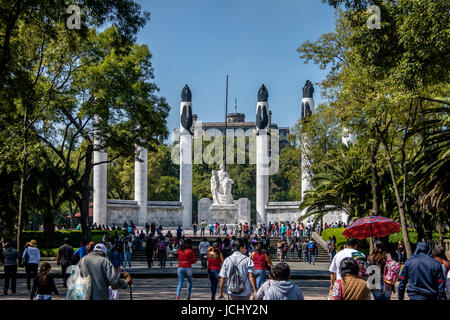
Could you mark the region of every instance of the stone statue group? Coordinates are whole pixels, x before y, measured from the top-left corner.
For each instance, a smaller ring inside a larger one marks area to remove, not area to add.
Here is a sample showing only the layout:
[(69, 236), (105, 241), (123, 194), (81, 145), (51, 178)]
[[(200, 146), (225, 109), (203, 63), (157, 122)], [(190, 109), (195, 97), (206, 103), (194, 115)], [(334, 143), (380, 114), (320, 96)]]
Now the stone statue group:
[(232, 189), (232, 184), (235, 182), (229, 177), (228, 173), (224, 169), (224, 165), (222, 164), (219, 171), (213, 170), (211, 180), (211, 191), (213, 199), (213, 204), (234, 204), (233, 198), (231, 193)]

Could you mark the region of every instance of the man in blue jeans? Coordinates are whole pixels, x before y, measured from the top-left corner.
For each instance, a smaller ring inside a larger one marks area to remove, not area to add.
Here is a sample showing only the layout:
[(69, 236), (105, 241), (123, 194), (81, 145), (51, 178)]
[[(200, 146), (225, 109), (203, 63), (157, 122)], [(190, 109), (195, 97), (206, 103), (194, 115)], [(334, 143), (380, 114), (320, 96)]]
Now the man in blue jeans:
[(126, 269), (127, 261), (130, 269), (131, 267), (131, 261), (132, 245), (129, 238), (125, 238), (124, 247), (124, 249), (123, 253), (124, 255), (123, 264)]

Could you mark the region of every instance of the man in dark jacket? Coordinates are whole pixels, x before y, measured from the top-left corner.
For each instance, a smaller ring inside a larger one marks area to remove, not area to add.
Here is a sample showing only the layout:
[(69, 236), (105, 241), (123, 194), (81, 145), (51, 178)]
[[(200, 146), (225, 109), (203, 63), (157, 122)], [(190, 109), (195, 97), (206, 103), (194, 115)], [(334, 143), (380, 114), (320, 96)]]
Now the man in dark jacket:
[(71, 265), (72, 257), (74, 253), (73, 247), (68, 244), (69, 241), (67, 237), (64, 240), (64, 244), (59, 248), (57, 258), (57, 263), (61, 265), (61, 268), (63, 280), (63, 287), (67, 289), (67, 280), (68, 276), (67, 272), (67, 268)]
[(398, 289), (398, 299), (403, 301), (406, 284), (408, 284), (407, 292), (410, 300), (446, 300), (445, 287), (445, 278), (440, 263), (433, 258), (431, 250), (425, 242), (418, 242), (415, 253), (411, 258), (407, 260), (402, 270), (399, 278), (400, 282)]
[(9, 285), (11, 282), (11, 290), (14, 295), (16, 292), (16, 284), (18, 261), (20, 262), (21, 258), (20, 254), (14, 247), (15, 244), (11, 241), (10, 241), (5, 245), (5, 249), (3, 250), (4, 264), (5, 279), (4, 280), (4, 295), (8, 295)]

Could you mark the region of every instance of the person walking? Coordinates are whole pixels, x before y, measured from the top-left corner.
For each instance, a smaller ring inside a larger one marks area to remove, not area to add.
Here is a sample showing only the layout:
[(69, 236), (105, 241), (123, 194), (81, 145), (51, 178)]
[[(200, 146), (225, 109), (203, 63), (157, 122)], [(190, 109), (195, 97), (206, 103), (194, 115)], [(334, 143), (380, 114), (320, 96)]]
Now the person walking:
[(111, 262), (112, 262), (116, 274), (118, 274), (120, 273), (120, 269), (123, 264), (123, 260), (121, 255), (117, 247), (116, 246), (113, 250)]
[(331, 264), (337, 251), (336, 243), (332, 241), (331, 240), (330, 245), (328, 249), (328, 253), (330, 257), (330, 264)]
[(221, 250), (220, 250), (222, 254), (224, 259), (225, 259), (231, 255), (232, 253), (232, 247), (231, 242), (229, 238), (225, 238), (222, 244)]
[(302, 244), (303, 261), (305, 263), (307, 262), (308, 256), (308, 250), (307, 248), (308, 244), (308, 240), (307, 242), (306, 238)]
[(91, 276), (91, 293), (90, 300), (109, 300), (109, 286), (114, 290), (119, 289), (127, 289), (132, 283), (132, 279), (126, 271), (122, 274), (127, 280), (120, 279), (117, 275), (111, 262), (107, 259), (106, 254), (107, 254), (105, 245), (101, 243), (95, 245), (93, 252), (90, 253), (81, 260), (79, 265), (80, 275), (84, 277)]
[[(398, 288), (398, 300), (404, 300), (405, 288), (410, 300), (446, 300), (445, 285), (446, 280), (443, 271), (441, 263), (436, 260), (432, 257), (431, 250), (425, 242), (419, 242), (412, 257), (406, 261), (399, 277), (400, 281)], [(406, 285), (408, 285), (407, 290)]]
[(340, 260), (340, 272), (337, 274), (341, 277), (335, 281), (330, 292), (330, 296), (331, 300), (370, 300), (370, 291), (365, 280), (358, 278), (359, 270), (359, 266), (356, 260), (350, 257)]
[(301, 261), (302, 245), (302, 243), (300, 239), (299, 238), (295, 244), (295, 246), (297, 253), (297, 260), (300, 261)]
[(391, 256), (384, 248), (384, 247), (380, 241), (374, 242), (374, 247), (372, 252), (368, 258), (370, 264), (378, 266), (380, 273), (379, 284), (380, 282), (380, 289), (372, 289), (371, 291), (373, 296), (375, 300), (390, 300), (392, 290), (385, 285), (384, 276), (384, 272), (387, 262), (392, 260)]
[(398, 244), (396, 252), (397, 253), (398, 261), (398, 262), (402, 264), (405, 263), (406, 259), (406, 251), (404, 245), (402, 241), (399, 241)]
[(193, 229), (194, 237), (197, 237), (197, 233), (198, 227), (196, 223), (195, 222), (192, 226)]
[(196, 256), (192, 248), (192, 243), (191, 239), (186, 239), (182, 241), (182, 242), (177, 252), (178, 258), (178, 272), (177, 270), (178, 278), (178, 282), (176, 296), (176, 300), (179, 300), (182, 287), (184, 283), (184, 280), (187, 276), (188, 283), (187, 296), (187, 300), (191, 300), (190, 299), (192, 288), (192, 264), (196, 264), (197, 260)]
[(84, 239), (82, 239), (80, 245), (80, 246), (74, 253), (75, 257), (76, 255), (77, 257), (78, 262), (80, 260), (85, 256), (88, 254), (87, 249), (87, 241)]
[(68, 238), (65, 238), (64, 241), (63, 245), (58, 249), (57, 260), (57, 264), (61, 264), (61, 269), (63, 280), (63, 287), (67, 289), (67, 280), (68, 276), (67, 269), (71, 264), (73, 254), (74, 256), (74, 251), (72, 247), (73, 246), (70, 246), (68, 242), (69, 242)]
[(210, 243), (208, 242), (206, 237), (205, 236), (199, 244), (199, 250), (202, 266), (202, 270), (206, 270), (207, 268), (207, 260), (208, 250), (210, 246)]
[(215, 300), (216, 290), (217, 292), (217, 286), (219, 279), (219, 273), (224, 260), (222, 253), (220, 253), (217, 247), (217, 243), (212, 244), (214, 245), (208, 248), (207, 259), (208, 272), (208, 276), (210, 280), (211, 286), (211, 300)]
[(123, 257), (124, 255), (123, 264), (125, 269), (127, 266), (127, 262), (130, 269), (131, 269), (131, 256), (133, 251), (132, 246), (132, 242), (131, 242), (129, 237), (126, 237), (125, 240), (123, 247)]
[(179, 242), (182, 236), (183, 228), (182, 230), (181, 226), (178, 226), (177, 231), (176, 229), (177, 241)]
[(339, 270), (342, 261), (346, 258), (352, 258), (353, 260), (353, 255), (361, 255), (362, 257), (366, 257), (362, 253), (357, 250), (358, 246), (358, 239), (351, 237), (347, 239), (347, 243), (345, 248), (337, 253), (334, 258), (329, 268), (330, 274), (331, 272), (330, 279), (330, 294), (336, 281), (342, 279), (341, 274)]
[(153, 234), (151, 234), (147, 237), (146, 244), (146, 255), (148, 268), (152, 268), (154, 249), (154, 243)]
[(270, 286), (265, 293), (263, 300), (304, 300), (304, 298), (302, 290), (290, 280), (290, 268), (288, 264), (283, 262), (274, 266), (272, 270), (272, 274), (275, 280), (276, 281), (271, 282)]
[(250, 257), (253, 262), (255, 271), (254, 275), (256, 279), (256, 286), (258, 290), (265, 281), (266, 277), (266, 262), (270, 267), (274, 267), (268, 255), (265, 251), (262, 242), (258, 242), (257, 246), (257, 250), (253, 252), (250, 256)]
[(167, 244), (166, 240), (164, 236), (162, 236), (158, 243), (158, 248), (157, 246), (159, 263), (160, 268), (165, 268), (166, 264), (167, 254)]
[(41, 256), (40, 251), (37, 247), (37, 244), (36, 240), (31, 240), (28, 247), (25, 250), (22, 257), (23, 262), (25, 267), (26, 275), (27, 286), (28, 290), (31, 290), (31, 282), (36, 278), (38, 271), (38, 267), (40, 260)]
[(39, 270), (39, 275), (36, 276), (33, 281), (33, 285), (32, 290), (30, 296), (30, 300), (33, 300), (36, 296), (36, 300), (51, 300), (53, 292), (59, 298), (59, 293), (54, 282), (53, 277), (50, 273), (51, 271), (51, 265), (45, 261), (41, 266)]
[(17, 249), (14, 249), (15, 243), (11, 241), (7, 241), (5, 245), (3, 252), (4, 262), (4, 271), (5, 275), (4, 282), (4, 295), (8, 294), (9, 287), (11, 283), (11, 290), (12, 294), (16, 294), (16, 282), (17, 276), (18, 260), (20, 263), (21, 257)]
[(201, 231), (200, 237), (201, 236), (203, 236), (204, 238), (205, 234), (205, 230), (207, 226), (207, 224), (203, 219), (200, 225)]
[(283, 241), (281, 240), (280, 239), (277, 243), (277, 256), (280, 263), (282, 258), (283, 252)]
[(254, 263), (250, 258), (245, 255), (246, 250), (245, 245), (245, 241), (242, 239), (237, 239), (233, 244), (234, 253), (225, 260), (219, 273), (220, 280), (219, 295), (219, 299), (223, 299), (223, 287), (227, 281), (228, 300), (249, 300), (253, 288), (253, 295), (256, 296), (257, 292)]
[(447, 275), (450, 270), (450, 263), (447, 258), (445, 254), (445, 248), (441, 246), (436, 246), (433, 250), (433, 257), (440, 263), (441, 263), (444, 275), (444, 276)]

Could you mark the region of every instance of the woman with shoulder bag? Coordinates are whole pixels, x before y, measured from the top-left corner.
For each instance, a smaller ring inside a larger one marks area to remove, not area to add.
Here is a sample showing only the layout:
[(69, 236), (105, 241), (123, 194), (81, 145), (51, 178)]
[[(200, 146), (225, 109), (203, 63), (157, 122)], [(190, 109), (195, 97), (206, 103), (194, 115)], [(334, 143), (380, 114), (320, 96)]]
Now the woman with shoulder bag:
[(217, 243), (214, 243), (213, 246), (209, 247), (207, 256), (208, 274), (211, 284), (211, 300), (215, 300), (216, 290), (217, 292), (217, 286), (219, 279), (219, 274), (221, 266), (224, 260), (222, 253), (218, 251)]

